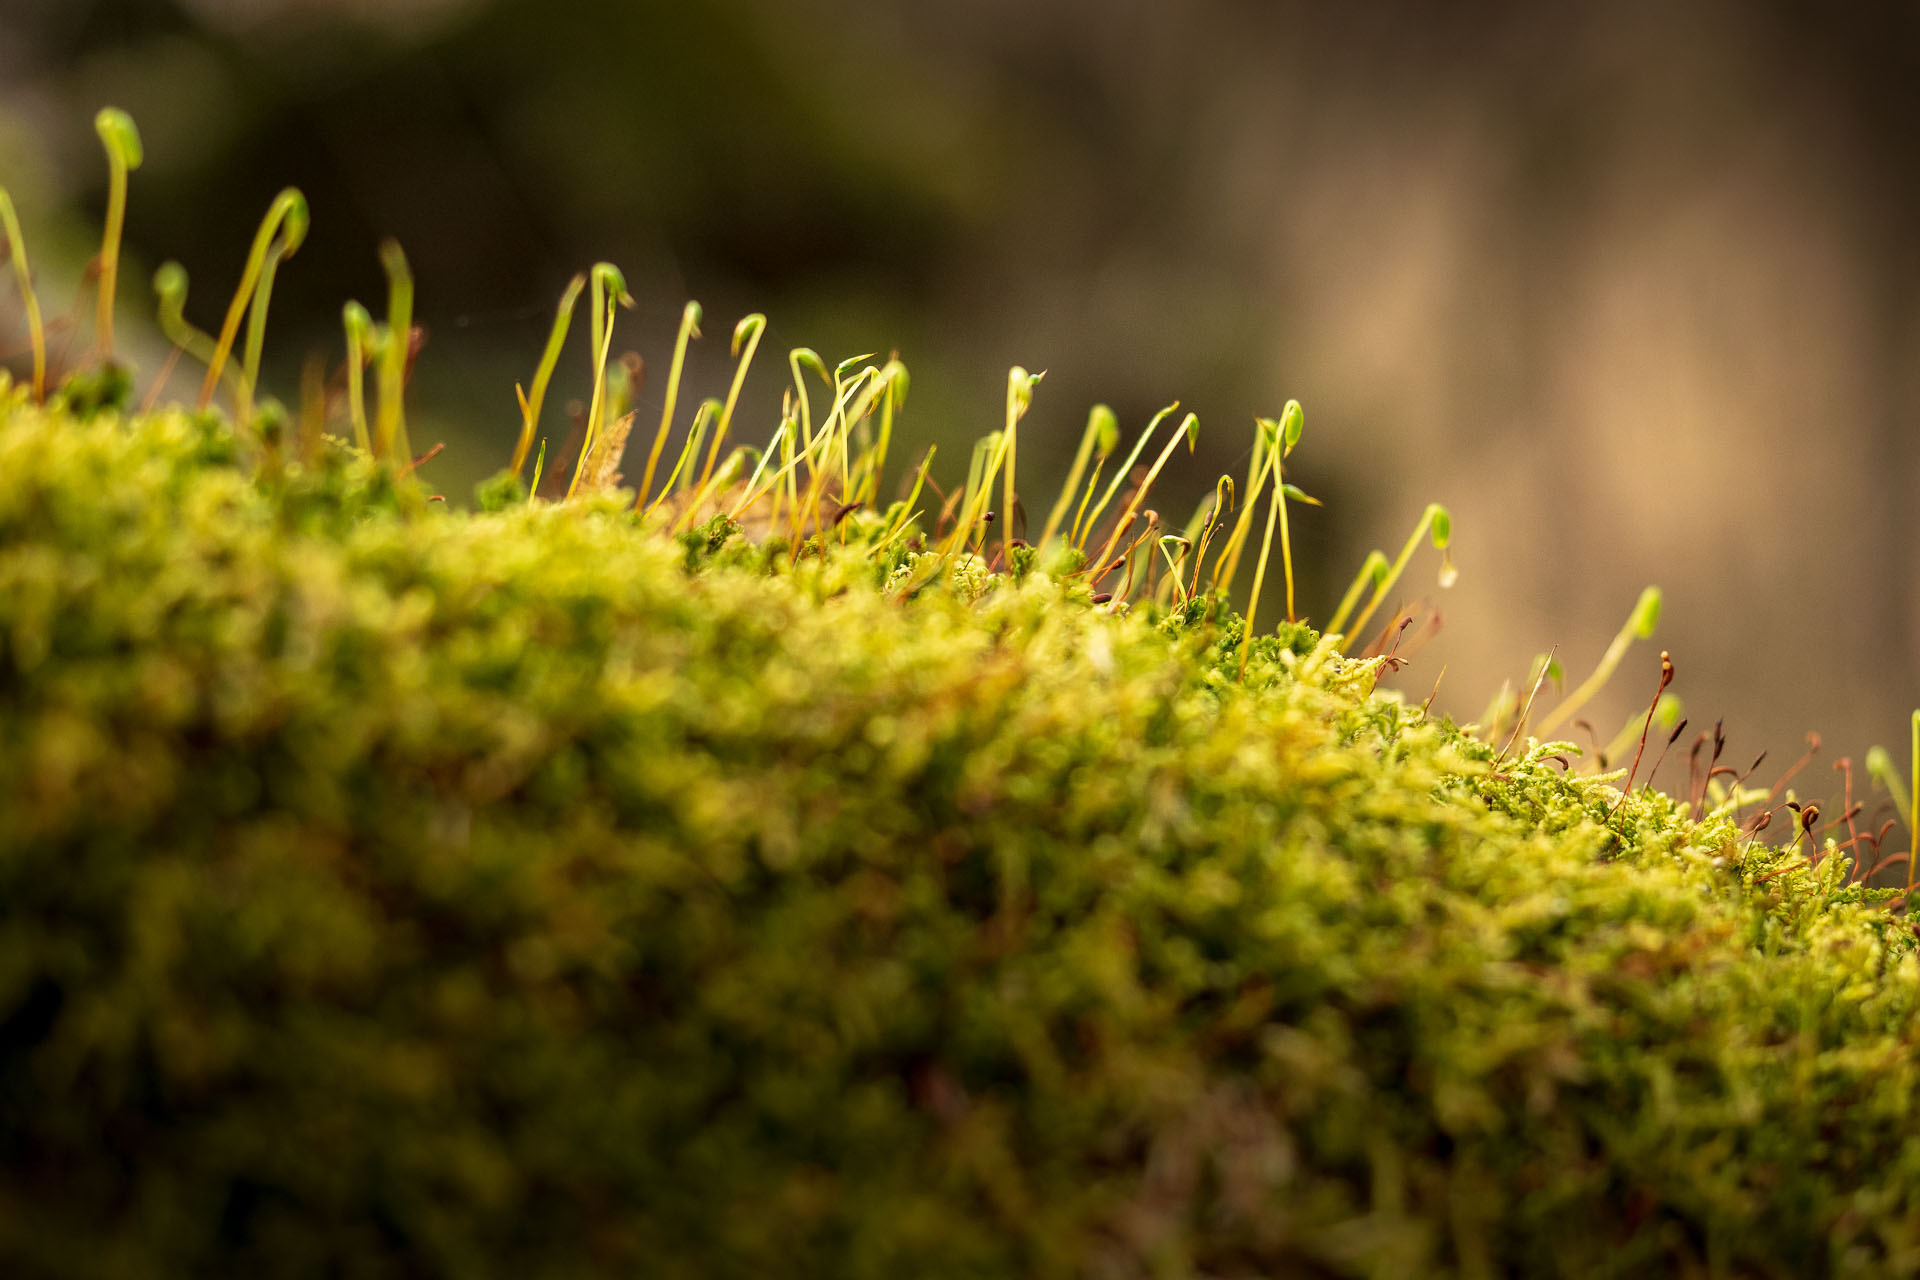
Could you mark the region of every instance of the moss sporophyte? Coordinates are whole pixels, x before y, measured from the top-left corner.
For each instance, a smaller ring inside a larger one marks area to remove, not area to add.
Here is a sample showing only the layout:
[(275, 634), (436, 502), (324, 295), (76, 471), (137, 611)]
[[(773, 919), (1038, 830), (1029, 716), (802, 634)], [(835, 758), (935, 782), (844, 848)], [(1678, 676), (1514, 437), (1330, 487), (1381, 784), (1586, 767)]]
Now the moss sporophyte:
[[(1163, 524), (1147, 490), (1198, 421), (1187, 414), (1135, 478), (1170, 405), (1122, 453), (1117, 415), (1096, 407), (1036, 540), (1015, 528), (1039, 374), (1011, 372), (1004, 415), (948, 493), (925, 456), (893, 480), (882, 471), (909, 385), (899, 360), (790, 352), (781, 418), (740, 444), (739, 397), (767, 325), (757, 314), (734, 327), (727, 392), (680, 409), (682, 366), (702, 315), (684, 311), (668, 391), (635, 488), (622, 487), (636, 379), (610, 345), (626, 283), (605, 263), (569, 283), (519, 410), (511, 457), (468, 512), (427, 501), (405, 430), (413, 281), (398, 245), (385, 245), (386, 319), (347, 305), (339, 376), (306, 378), (295, 414), (260, 393), (268, 292), (307, 225), (291, 191), (268, 212), (216, 339), (187, 320), (184, 271), (155, 277), (170, 362), (204, 367), (198, 407), (166, 404), (163, 368), (134, 403), (105, 287), (91, 355), (51, 362), (14, 204), (0, 193), (24, 335), (19, 378), (0, 372), (0, 1233), (5, 1274), (643, 1274), (669, 1276), (1888, 1276), (1920, 1273), (1920, 963), (1901, 894), (1867, 887), (1860, 871), (1907, 863), (1920, 777), (1876, 749), (1865, 766), (1897, 812), (1879, 828), (1848, 788), (1834, 818), (1787, 789), (1723, 763), (1720, 727), (1693, 740), (1684, 795), (1642, 784), (1685, 730), (1665, 683), (1599, 760), (1550, 734), (1655, 626), (1658, 595), (1645, 596), (1593, 678), (1553, 707), (1561, 668), (1549, 653), (1475, 730), (1383, 690), (1408, 613), (1392, 592), (1424, 541), (1449, 577), (1450, 513), (1429, 506), (1396, 559), (1376, 551), (1319, 632), (1295, 599), (1287, 461), (1305, 434), (1299, 405), (1257, 422), (1244, 483), (1223, 476), (1185, 524)], [(571, 453), (542, 436), (542, 405), (584, 290), (594, 403)], [(112, 227), (139, 149), (114, 116)], [(1251, 548), (1252, 590), (1240, 614), (1228, 595)], [(570, 501), (533, 496), (549, 467)]]

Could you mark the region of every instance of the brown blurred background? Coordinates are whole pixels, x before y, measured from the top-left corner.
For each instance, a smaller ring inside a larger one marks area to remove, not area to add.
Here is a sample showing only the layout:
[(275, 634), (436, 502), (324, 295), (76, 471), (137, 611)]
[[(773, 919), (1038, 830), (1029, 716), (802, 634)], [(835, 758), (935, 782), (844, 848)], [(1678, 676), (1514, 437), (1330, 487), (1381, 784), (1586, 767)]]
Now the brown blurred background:
[[(1660, 636), (1634, 653), (1592, 718), (1611, 731), (1651, 694), (1664, 646), (1696, 727), (1724, 715), (1737, 764), (1766, 746), (1783, 768), (1809, 728), (1825, 734), (1825, 760), (1901, 743), (1920, 690), (1920, 249), (1920, 11), (1902, 3), (1665, 3), (1346, 6), (1223, 0), (0, 0), (0, 171), (27, 223), (44, 289), (72, 278), (93, 248), (105, 178), (90, 120), (109, 101), (136, 115), (149, 161), (133, 182), (123, 324), (150, 310), (143, 280), (167, 256), (193, 273), (192, 319), (214, 325), (259, 216), (280, 185), (302, 185), (315, 213), (311, 239), (279, 277), (272, 341), (283, 396), (308, 350), (336, 351), (339, 303), (381, 297), (375, 243), (396, 234), (415, 264), (429, 340), (414, 386), (415, 441), (447, 440), (431, 479), (454, 496), (504, 461), (517, 423), (511, 385), (529, 376), (565, 278), (600, 257), (622, 264), (640, 304), (619, 334), (661, 369), (685, 297), (707, 307), (695, 378), (723, 378), (726, 333), (746, 310), (767, 312), (774, 344), (756, 379), (764, 405), (778, 397), (780, 347), (812, 345), (829, 359), (897, 348), (914, 373), (908, 443), (940, 442), (948, 480), (964, 470), (966, 442), (997, 425), (1008, 364), (1048, 369), (1024, 434), (1022, 478), (1058, 480), (1091, 403), (1109, 401), (1131, 430), (1175, 397), (1201, 416), (1201, 452), (1163, 487), (1181, 521), (1224, 468), (1240, 474), (1254, 418), (1297, 396), (1308, 411), (1297, 476), (1328, 508), (1299, 517), (1306, 612), (1323, 617), (1370, 545), (1397, 547), (1429, 499), (1452, 507), (1460, 585), (1438, 593), (1428, 551), (1404, 583), (1442, 608), (1446, 628), (1398, 681), (1417, 700), (1446, 668), (1437, 704), (1466, 720), (1551, 645), (1577, 681), (1649, 582), (1667, 591)], [(0, 350), (18, 345), (10, 288), (0, 304)], [(567, 356), (575, 391), (587, 366), (582, 343)]]

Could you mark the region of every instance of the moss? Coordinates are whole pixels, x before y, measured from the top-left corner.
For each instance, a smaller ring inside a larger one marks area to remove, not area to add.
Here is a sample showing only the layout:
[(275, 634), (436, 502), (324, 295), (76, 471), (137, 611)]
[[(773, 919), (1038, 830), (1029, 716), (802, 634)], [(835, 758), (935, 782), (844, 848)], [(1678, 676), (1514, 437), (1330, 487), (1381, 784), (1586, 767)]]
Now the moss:
[(475, 515), (396, 500), (391, 474), (342, 448), (253, 477), (217, 416), (69, 417), (6, 392), (0, 423), (0, 1246), (10, 1275), (1302, 1276), (1895, 1275), (1920, 1270), (1914, 938), (1830, 859), (1811, 869), (1660, 796), (1561, 774), (1544, 745), (1506, 755), (1372, 687), (1379, 664), (1347, 661), (1303, 626), (1260, 637), (1238, 682), (1240, 626), (1201, 607), (1116, 609), (1042, 572), (925, 574), (911, 549), (860, 553), (886, 522), (848, 519), (850, 548), (765, 554), (726, 520), (669, 539), (615, 500), (530, 506), (507, 484)]

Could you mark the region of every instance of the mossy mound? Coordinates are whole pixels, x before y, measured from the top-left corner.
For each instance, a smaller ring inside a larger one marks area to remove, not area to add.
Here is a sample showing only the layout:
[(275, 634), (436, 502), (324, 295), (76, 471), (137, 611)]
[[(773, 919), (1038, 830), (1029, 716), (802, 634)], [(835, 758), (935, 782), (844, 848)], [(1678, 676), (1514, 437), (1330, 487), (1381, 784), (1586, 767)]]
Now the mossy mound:
[(1920, 1271), (1920, 1062), (1912, 933), (1848, 882), (1841, 857), (1808, 872), (1663, 798), (1563, 776), (1539, 747), (1508, 757), (1372, 688), (1376, 667), (1342, 659), (1304, 630), (1261, 642), (1242, 682), (1229, 626), (1107, 610), (1039, 573), (889, 594), (898, 556), (766, 554), (740, 539), (667, 540), (611, 502), (469, 515), (411, 505), (381, 470), (342, 451), (316, 466), (243, 470), (221, 421), (176, 413), (78, 423), (9, 398), (0, 415), (0, 1247), (7, 1275), (633, 1275), (703, 1277), (1894, 1275)]

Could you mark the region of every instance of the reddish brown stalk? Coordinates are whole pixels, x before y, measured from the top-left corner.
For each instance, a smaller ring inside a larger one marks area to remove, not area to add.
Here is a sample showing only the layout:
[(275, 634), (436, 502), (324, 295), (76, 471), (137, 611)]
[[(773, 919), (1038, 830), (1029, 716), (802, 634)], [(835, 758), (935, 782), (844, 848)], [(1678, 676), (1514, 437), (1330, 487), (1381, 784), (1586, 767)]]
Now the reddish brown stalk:
[(1558, 651), (1555, 645), (1542, 662), (1535, 680), (1523, 704), (1512, 730), (1506, 742), (1497, 754), (1494, 762), (1497, 767), (1514, 745), (1526, 723), (1534, 701), (1553, 663), (1553, 654)]
[[(1199, 594), (1199, 581), (1207, 552), (1212, 538), (1225, 521), (1225, 512), (1232, 509), (1233, 486), (1230, 477), (1223, 476), (1216, 486), (1213, 506), (1203, 527), (1194, 559), (1194, 568), (1191, 586), (1188, 591), (1189, 597)], [(1223, 488), (1225, 503), (1223, 507)]]
[(1810, 804), (1803, 807), (1796, 802), (1788, 801), (1786, 807), (1795, 812), (1797, 830), (1793, 839), (1793, 844), (1797, 845), (1801, 837), (1806, 837), (1809, 847), (1807, 857), (1810, 864), (1818, 862), (1819, 856), (1819, 847), (1812, 834), (1811, 827), (1818, 818), (1820, 810), (1817, 804)]
[(1705, 816), (1707, 795), (1713, 778), (1720, 772), (1733, 772), (1718, 765), (1726, 743), (1723, 720), (1717, 720), (1711, 733), (1713, 749), (1708, 761), (1705, 774), (1695, 784), (1693, 758), (1697, 756), (1701, 743), (1709, 736), (1703, 733), (1695, 745), (1689, 762), (1689, 811), (1696, 822)]
[(1754, 878), (1751, 883), (1757, 884), (1762, 883), (1784, 873), (1812, 865), (1805, 858), (1798, 858), (1791, 862)]
[(1127, 563), (1129, 553), (1123, 552), (1088, 578), (1088, 585), (1096, 586), (1114, 571)]
[(1630, 773), (1620, 798), (1609, 813), (1609, 821), (1615, 815), (1632, 790), (1651, 726), (1660, 698), (1674, 678), (1674, 669), (1669, 653), (1662, 650), (1661, 657), (1662, 672), (1659, 683), (1650, 705)]
[[(956, 490), (953, 494), (943, 496), (940, 512), (935, 522), (934, 532), (935, 538), (942, 538), (947, 535), (959, 504), (964, 495), (964, 490)], [(937, 496), (942, 496), (939, 492), (938, 487), (929, 479), (929, 486), (934, 488)]]
[(403, 386), (410, 386), (415, 364), (428, 339), (427, 329), (422, 325), (415, 324), (409, 327), (409, 338), (403, 367), (402, 382)]
[(176, 346), (171, 348), (167, 357), (155, 378), (141, 404), (139, 412), (144, 416), (152, 413), (165, 386), (177, 365), (183, 350)]
[(1773, 801), (1785, 788), (1788, 782), (1802, 769), (1808, 764), (1821, 747), (1822, 743), (1820, 735), (1816, 732), (1810, 732), (1805, 736), (1809, 748), (1798, 761), (1782, 775), (1770, 790), (1767, 797), (1769, 802)]
[(324, 357), (317, 352), (312, 352), (303, 363), (301, 381), (301, 405), (296, 436), (296, 452), (303, 462), (311, 464), (318, 456), (325, 427), (327, 401), (325, 384), (326, 370)]
[(1651, 787), (1666, 756), (1675, 742), (1684, 731), (1687, 726), (1688, 721), (1684, 718), (1675, 726), (1649, 774), (1647, 785)]
[[(1134, 557), (1139, 548), (1152, 536), (1158, 527), (1154, 512), (1149, 511), (1145, 513), (1148, 517), (1147, 528), (1118, 556), (1118, 562), (1127, 564), (1127, 573), (1118, 594), (1123, 601), (1131, 597), (1134, 574)], [(1153, 561), (1149, 555), (1149, 568)]]
[[(1852, 797), (1852, 764), (1849, 757), (1842, 757), (1836, 762), (1834, 767), (1843, 773), (1843, 816), (1849, 832), (1848, 848), (1856, 845), (1859, 839), (1853, 820), (1862, 807), (1855, 804)], [(1859, 860), (1855, 858), (1855, 874), (1857, 879), (1860, 869)]]
[(400, 474), (408, 474), (440, 454), (446, 447), (445, 442), (438, 442), (423, 454), (413, 460), (401, 470)]
[[(1910, 854), (1906, 851), (1899, 851), (1877, 861), (1861, 876), (1863, 880), (1869, 879), (1891, 866), (1908, 862)], [(1896, 819), (1888, 819), (1881, 827), (1877, 834), (1862, 837), (1869, 842), (1875, 855), (1878, 855), (1883, 842), (1888, 834), (1898, 823)]]
[(62, 343), (58, 352), (49, 354), (47, 380), (48, 386), (56, 386), (69, 366), (68, 358), (71, 354), (73, 337), (79, 322), (79, 318), (101, 270), (101, 264), (97, 256), (87, 263), (82, 272), (80, 288), (75, 290), (74, 301), (67, 314), (47, 324), (44, 328), (49, 335), (57, 332), (62, 334)]
[(1705, 795), (1705, 781), (1699, 775), (1699, 756), (1708, 739), (1708, 734), (1704, 730), (1696, 736), (1688, 754), (1688, 771), (1687, 804), (1689, 816), (1698, 822)]
[(1596, 729), (1589, 720), (1582, 718), (1576, 718), (1572, 723), (1586, 733), (1593, 749), (1596, 766), (1601, 772), (1607, 768), (1608, 760)]
[(1849, 843), (1856, 838), (1852, 820), (1864, 809), (1864, 804), (1856, 803), (1846, 807), (1840, 815), (1828, 819), (1819, 832), (1823, 837), (1843, 825), (1848, 828), (1850, 835)]
[(1871, 879), (1883, 871), (1895, 866), (1903, 865), (1908, 861), (1910, 856), (1907, 851), (1902, 851), (1889, 855), (1874, 864), (1865, 874), (1860, 877), (1863, 881)]
[(1392, 643), (1387, 652), (1381, 655), (1383, 662), (1392, 671), (1397, 672), (1409, 659), (1398, 657), (1398, 650), (1402, 639), (1414, 620), (1412, 616), (1407, 616), (1400, 624), (1394, 634)]

